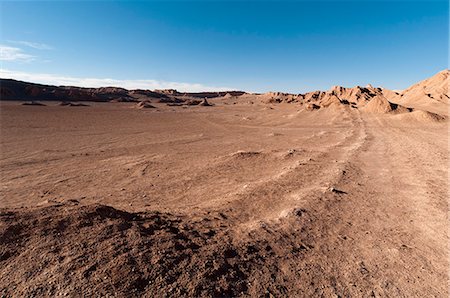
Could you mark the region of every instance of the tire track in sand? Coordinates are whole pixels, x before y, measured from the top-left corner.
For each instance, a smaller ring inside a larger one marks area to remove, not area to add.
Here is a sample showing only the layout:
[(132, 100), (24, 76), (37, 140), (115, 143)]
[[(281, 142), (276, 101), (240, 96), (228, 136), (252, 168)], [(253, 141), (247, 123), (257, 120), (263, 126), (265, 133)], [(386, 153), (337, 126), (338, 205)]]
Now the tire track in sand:
[(351, 122), (349, 135), (342, 141), (325, 149), (325, 151), (315, 154), (307, 160), (297, 162), (287, 171), (281, 174), (273, 175), (273, 178), (237, 194), (233, 201), (228, 205), (229, 209), (233, 210), (231, 215), (243, 230), (251, 230), (268, 222), (275, 222), (296, 209), (309, 204), (309, 198), (329, 191), (342, 175), (345, 167), (359, 148), (363, 145), (366, 139), (366, 128), (359, 112), (353, 112), (345, 111)]

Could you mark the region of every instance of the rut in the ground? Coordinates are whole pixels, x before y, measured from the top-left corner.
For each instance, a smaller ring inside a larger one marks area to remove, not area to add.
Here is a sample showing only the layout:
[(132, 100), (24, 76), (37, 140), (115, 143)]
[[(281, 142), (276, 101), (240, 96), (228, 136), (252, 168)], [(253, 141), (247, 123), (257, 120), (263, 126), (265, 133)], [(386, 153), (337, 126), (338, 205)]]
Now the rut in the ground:
[(351, 120), (352, 125), (348, 127), (345, 138), (341, 141), (325, 148), (321, 151), (310, 154), (304, 159), (297, 159), (289, 169), (281, 174), (257, 184), (236, 195), (236, 198), (226, 207), (234, 211), (233, 215), (241, 228), (245, 229), (252, 229), (268, 222), (276, 221), (297, 209), (309, 204), (310, 197), (317, 196), (332, 190), (335, 183), (342, 177), (345, 167), (363, 144), (366, 138), (365, 126), (358, 111), (345, 111)]

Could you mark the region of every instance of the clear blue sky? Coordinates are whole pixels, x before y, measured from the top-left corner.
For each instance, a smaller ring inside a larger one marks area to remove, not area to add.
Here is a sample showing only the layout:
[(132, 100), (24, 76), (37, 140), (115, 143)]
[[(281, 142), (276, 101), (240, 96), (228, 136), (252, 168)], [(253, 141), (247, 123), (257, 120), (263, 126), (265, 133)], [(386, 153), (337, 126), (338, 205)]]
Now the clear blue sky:
[(353, 86), (370, 84), (396, 89), (402, 89), (443, 69), (448, 68), (448, 37), (449, 14), (448, 1), (425, 1), (268, 1), (217, 1), (195, 2), (190, 1), (82, 2), (57, 1), (41, 2), (1, 2), (1, 75), (58, 84), (65, 77), (68, 81), (85, 85), (103, 83), (102, 79), (115, 79), (114, 83), (130, 86), (135, 82), (140, 86), (150, 80), (155, 80), (149, 87), (166, 87), (166, 82), (186, 83), (185, 90), (193, 84), (202, 84), (197, 88), (224, 87), (257, 92), (274, 91), (301, 92), (329, 88), (333, 85)]

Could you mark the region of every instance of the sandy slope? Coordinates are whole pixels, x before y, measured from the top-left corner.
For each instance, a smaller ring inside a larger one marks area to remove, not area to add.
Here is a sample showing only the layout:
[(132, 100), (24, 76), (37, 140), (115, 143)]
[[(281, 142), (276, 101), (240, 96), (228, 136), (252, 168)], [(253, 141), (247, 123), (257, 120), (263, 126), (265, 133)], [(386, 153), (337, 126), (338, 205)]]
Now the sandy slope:
[(213, 107), (170, 107), (156, 103), (156, 109), (137, 110), (124, 103), (94, 104), (90, 107), (26, 106), (10, 103), (1, 105), (1, 148), (0, 279), (0, 293), (15, 296), (67, 294), (74, 297), (81, 294), (129, 296), (286, 296), (334, 296), (447, 297), (448, 237), (448, 122), (407, 115), (367, 113), (347, 106), (309, 111), (293, 104), (225, 104), (227, 100), (217, 99)]
[(436, 113), (441, 113), (448, 116), (448, 109), (450, 102), (450, 95), (449, 91), (450, 79), (450, 71), (446, 69), (429, 78), (412, 85), (398, 94), (391, 94), (390, 99), (394, 102), (411, 107), (428, 110), (428, 111)]

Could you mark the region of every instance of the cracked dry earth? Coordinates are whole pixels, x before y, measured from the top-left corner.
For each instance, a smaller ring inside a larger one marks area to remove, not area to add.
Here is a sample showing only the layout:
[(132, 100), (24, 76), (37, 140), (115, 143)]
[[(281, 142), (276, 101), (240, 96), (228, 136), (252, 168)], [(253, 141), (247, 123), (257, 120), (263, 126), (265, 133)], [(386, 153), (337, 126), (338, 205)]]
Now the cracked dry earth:
[(123, 103), (94, 104), (90, 107), (26, 106), (11, 102), (1, 105), (0, 295), (8, 297), (37, 296), (195, 297), (311, 297), (448, 297), (448, 123), (404, 119), (397, 115), (371, 114), (347, 107), (308, 112), (295, 105), (246, 105), (176, 108), (160, 105), (150, 111), (136, 110)]

